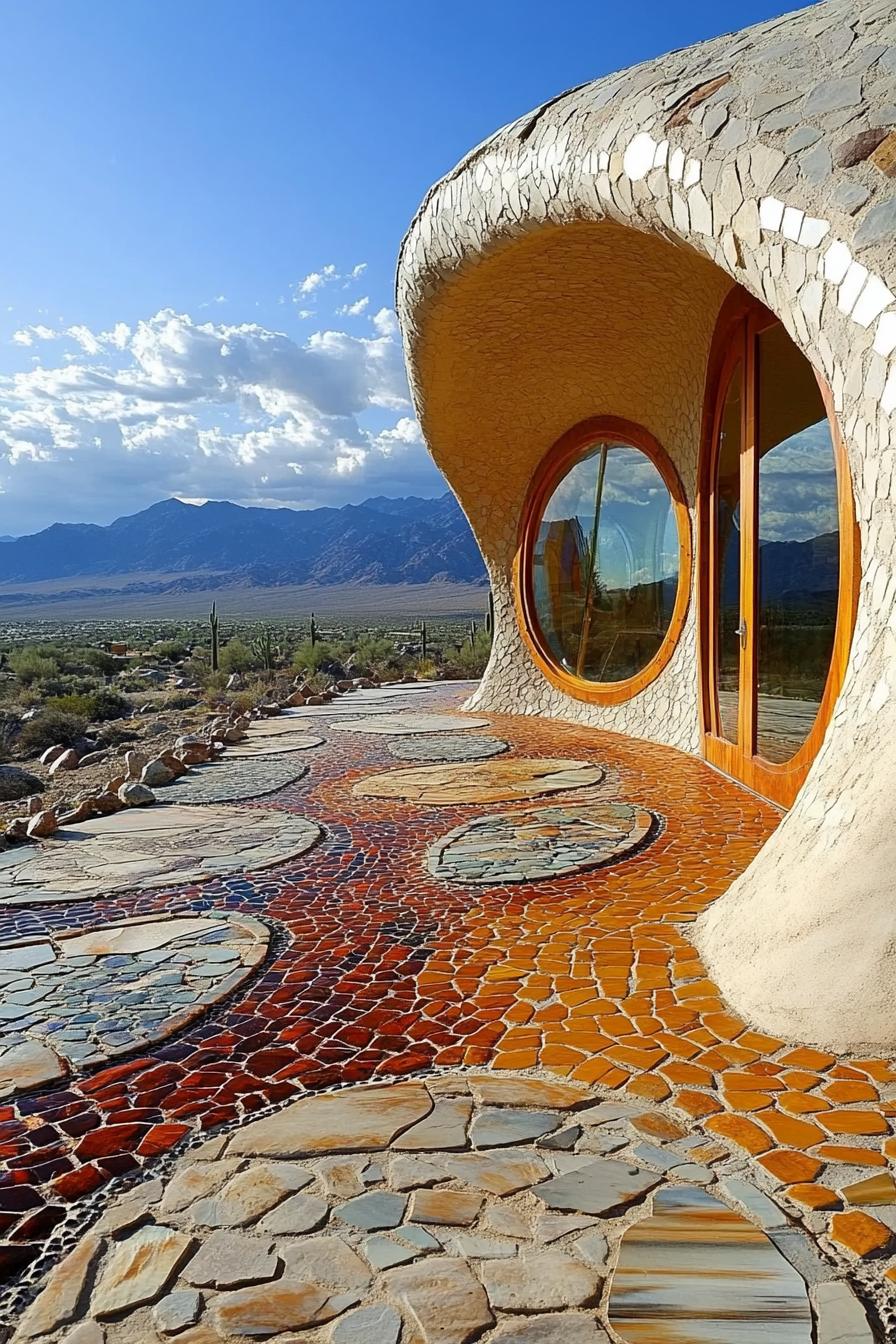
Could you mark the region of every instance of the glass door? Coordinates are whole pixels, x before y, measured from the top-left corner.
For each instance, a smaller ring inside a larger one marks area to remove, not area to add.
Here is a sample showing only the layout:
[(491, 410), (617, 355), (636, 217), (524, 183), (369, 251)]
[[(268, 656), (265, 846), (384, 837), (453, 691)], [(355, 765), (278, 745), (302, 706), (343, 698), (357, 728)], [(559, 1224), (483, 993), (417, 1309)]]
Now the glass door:
[(743, 313), (728, 329), (724, 354), (717, 362), (715, 405), (700, 510), (703, 583), (702, 624), (704, 747), (707, 759), (775, 801), (790, 805), (818, 749), (845, 669), (855, 608), (857, 548), (855, 520), (845, 460), (823, 390), (811, 367), (780, 324), (760, 305), (742, 300)]

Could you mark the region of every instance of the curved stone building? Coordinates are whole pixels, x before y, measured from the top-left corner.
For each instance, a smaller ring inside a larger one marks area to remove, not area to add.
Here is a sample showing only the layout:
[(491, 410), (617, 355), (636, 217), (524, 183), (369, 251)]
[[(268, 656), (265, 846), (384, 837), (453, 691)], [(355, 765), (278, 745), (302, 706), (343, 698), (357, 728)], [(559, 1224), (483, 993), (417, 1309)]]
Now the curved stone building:
[(474, 707), (572, 719), (692, 752), (782, 806), (782, 823), (752, 866), (700, 922), (698, 944), (731, 1004), (770, 1030), (842, 1048), (892, 1046), (896, 1040), (896, 515), (893, 502), (896, 431), (896, 17), (892, 0), (832, 1), (675, 53), (563, 94), (487, 139), (431, 190), (403, 242), (397, 301), (414, 395), (426, 440), (468, 515), (487, 561), (495, 600), (495, 647)]

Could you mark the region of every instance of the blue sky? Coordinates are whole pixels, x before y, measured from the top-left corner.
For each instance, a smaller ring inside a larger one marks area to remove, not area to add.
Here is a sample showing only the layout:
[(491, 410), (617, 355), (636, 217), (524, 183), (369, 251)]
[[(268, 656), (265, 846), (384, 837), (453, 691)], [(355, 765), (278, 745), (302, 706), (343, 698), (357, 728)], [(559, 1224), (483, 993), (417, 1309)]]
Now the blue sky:
[(0, 220), (4, 290), (0, 297), (0, 533), (24, 533), (56, 520), (105, 522), (171, 494), (303, 507), (349, 502), (376, 493), (438, 493), (444, 488), (425, 453), (408, 403), (391, 309), (394, 262), (401, 236), (427, 187), (485, 135), (563, 89), (677, 47), (784, 12), (773, 0), (646, 0), (625, 6), (582, 0), (452, 0), (451, 5), (428, 0), (126, 0), (8, 0), (1, 4), (0, 117), (5, 200)]

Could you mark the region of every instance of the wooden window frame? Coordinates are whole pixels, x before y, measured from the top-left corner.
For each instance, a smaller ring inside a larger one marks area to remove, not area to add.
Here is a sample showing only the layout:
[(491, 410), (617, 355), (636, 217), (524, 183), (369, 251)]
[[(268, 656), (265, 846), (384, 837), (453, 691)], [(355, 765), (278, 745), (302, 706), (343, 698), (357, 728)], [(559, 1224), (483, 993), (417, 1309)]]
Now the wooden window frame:
[[(522, 512), (514, 565), (514, 594), (518, 626), (532, 659), (552, 686), (575, 699), (594, 704), (618, 704), (640, 693), (660, 675), (675, 651), (685, 623), (690, 600), (693, 558), (690, 515), (681, 482), (673, 463), (658, 441), (642, 426), (618, 417), (602, 416), (583, 420), (564, 434), (547, 453), (533, 476)], [(679, 575), (672, 615), (660, 647), (647, 664), (631, 677), (617, 682), (591, 682), (564, 669), (557, 662), (545, 638), (537, 614), (533, 586), (534, 551), (543, 512), (556, 486), (581, 456), (602, 439), (640, 450), (654, 464), (671, 498), (677, 526), (679, 553)]]
[(715, 609), (717, 582), (715, 480), (721, 419), (730, 378), (738, 363), (742, 363), (741, 516), (751, 518), (751, 535), (757, 536), (758, 506), (755, 454), (758, 387), (757, 336), (780, 320), (742, 289), (734, 289), (723, 304), (715, 329), (706, 382), (697, 511), (697, 553), (701, 562), (697, 613), (701, 727), (704, 755), (709, 762), (784, 808), (791, 806), (819, 750), (844, 681), (855, 623), (860, 579), (860, 540), (847, 455), (834, 409), (832, 394), (824, 379), (813, 369), (830, 424), (836, 474), (840, 547), (839, 592), (833, 649), (824, 690), (812, 730), (790, 761), (772, 764), (756, 754), (755, 698), (757, 655), (758, 566), (745, 541), (742, 546), (740, 572), (742, 619), (746, 617), (747, 637), (740, 654), (738, 744), (723, 737), (717, 696), (717, 662)]

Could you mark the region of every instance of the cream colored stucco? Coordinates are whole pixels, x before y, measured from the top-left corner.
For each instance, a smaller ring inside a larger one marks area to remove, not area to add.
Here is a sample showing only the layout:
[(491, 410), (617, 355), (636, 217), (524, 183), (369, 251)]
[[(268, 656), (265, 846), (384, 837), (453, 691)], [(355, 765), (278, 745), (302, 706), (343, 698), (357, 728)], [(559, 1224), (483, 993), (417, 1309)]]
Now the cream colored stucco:
[[(604, 221), (540, 230), (500, 248), (434, 297), (418, 355), (420, 377), (427, 390), (422, 421), (428, 444), (467, 513), (488, 562), (497, 606), (510, 613), (512, 569), (521, 514), (533, 473), (554, 442), (575, 423), (595, 415), (615, 415), (644, 426), (661, 443), (677, 469), (693, 512), (705, 369), (716, 316), (732, 280), (693, 250)], [(533, 662), (511, 614), (498, 621), (494, 656), (473, 703), (476, 707), (562, 717), (657, 740), (692, 751), (698, 748), (697, 685), (695, 673), (695, 601), (691, 602), (680, 642), (668, 666), (644, 693), (617, 705), (591, 705), (555, 690)]]
[[(890, 0), (833, 1), (676, 53), (565, 94), (486, 140), (430, 192), (404, 240), (396, 294), (413, 392), (426, 436), (476, 529), (496, 590), (496, 634), (492, 662), (475, 704), (580, 719), (695, 750), (698, 746), (693, 608), (678, 651), (658, 680), (618, 709), (587, 707), (554, 692), (534, 668), (517, 632), (507, 581), (520, 505), (538, 456), (576, 419), (606, 413), (643, 421), (675, 459), (691, 501), (703, 379), (712, 320), (727, 286), (736, 281), (770, 307), (830, 386), (847, 451), (861, 533), (862, 574), (856, 625), (845, 682), (822, 748), (793, 808), (749, 870), (696, 926), (696, 939), (725, 995), (743, 1015), (771, 1030), (838, 1047), (896, 1046), (896, 830), (891, 817), (896, 789), (896, 179), (888, 174), (896, 140), (877, 163), (869, 156), (896, 119), (896, 13)], [(710, 80), (710, 96), (691, 99)]]

